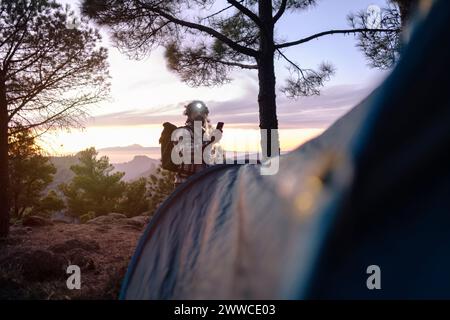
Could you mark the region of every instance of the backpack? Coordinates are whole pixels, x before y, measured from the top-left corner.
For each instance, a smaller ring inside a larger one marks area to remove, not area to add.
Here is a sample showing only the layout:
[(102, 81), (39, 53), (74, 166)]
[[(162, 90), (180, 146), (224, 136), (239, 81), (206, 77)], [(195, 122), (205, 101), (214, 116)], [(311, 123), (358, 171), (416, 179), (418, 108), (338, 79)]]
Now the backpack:
[(166, 121), (163, 125), (164, 128), (161, 134), (159, 141), (161, 145), (161, 165), (163, 169), (176, 172), (179, 170), (179, 166), (173, 163), (171, 158), (172, 150), (174, 146), (174, 142), (170, 139), (172, 134), (178, 127), (173, 124)]

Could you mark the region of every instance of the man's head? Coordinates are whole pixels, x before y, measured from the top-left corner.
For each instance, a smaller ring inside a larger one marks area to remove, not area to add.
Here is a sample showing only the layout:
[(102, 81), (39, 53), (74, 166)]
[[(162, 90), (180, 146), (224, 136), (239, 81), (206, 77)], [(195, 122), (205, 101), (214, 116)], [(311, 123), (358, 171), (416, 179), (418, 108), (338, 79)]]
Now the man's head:
[(195, 121), (202, 121), (203, 126), (204, 125), (206, 124), (209, 111), (204, 102), (197, 100), (190, 102), (185, 108), (184, 115), (186, 115), (188, 119), (187, 118), (187, 123), (192, 123)]

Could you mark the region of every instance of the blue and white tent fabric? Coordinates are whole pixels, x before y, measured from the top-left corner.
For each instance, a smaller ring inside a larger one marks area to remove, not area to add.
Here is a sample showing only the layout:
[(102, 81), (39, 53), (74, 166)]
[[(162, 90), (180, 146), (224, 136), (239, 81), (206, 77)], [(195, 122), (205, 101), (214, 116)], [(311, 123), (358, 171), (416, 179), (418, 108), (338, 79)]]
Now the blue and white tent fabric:
[[(450, 1), (436, 1), (427, 17), (414, 32), (401, 60), (386, 81), (365, 100), (337, 122), (320, 136), (281, 158), (278, 175), (262, 176), (258, 165), (215, 166), (197, 174), (180, 187), (163, 203), (142, 237), (125, 277), (121, 294), (121, 299), (258, 299), (363, 298), (371, 299), (400, 298), (450, 298), (450, 109)], [(369, 290), (366, 285), (367, 267), (377, 265), (381, 273), (381, 290)]]

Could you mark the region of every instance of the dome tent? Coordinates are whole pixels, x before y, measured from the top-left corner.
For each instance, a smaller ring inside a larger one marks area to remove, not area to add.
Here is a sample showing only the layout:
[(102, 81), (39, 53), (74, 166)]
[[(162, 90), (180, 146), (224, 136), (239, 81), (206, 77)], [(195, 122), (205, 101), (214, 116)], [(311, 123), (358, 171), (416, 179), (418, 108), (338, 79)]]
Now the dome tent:
[[(437, 0), (427, 17), (415, 31), (399, 63), (383, 84), (364, 101), (339, 120), (320, 136), (281, 158), (279, 174), (263, 177), (255, 165), (213, 167), (194, 176), (171, 195), (159, 209), (142, 237), (125, 277), (121, 294), (121, 299), (222, 299), (387, 298), (450, 298), (450, 259), (447, 254), (450, 243), (450, 151), (450, 59), (450, 2)], [(370, 264), (380, 266), (383, 290), (367, 290), (367, 268)]]

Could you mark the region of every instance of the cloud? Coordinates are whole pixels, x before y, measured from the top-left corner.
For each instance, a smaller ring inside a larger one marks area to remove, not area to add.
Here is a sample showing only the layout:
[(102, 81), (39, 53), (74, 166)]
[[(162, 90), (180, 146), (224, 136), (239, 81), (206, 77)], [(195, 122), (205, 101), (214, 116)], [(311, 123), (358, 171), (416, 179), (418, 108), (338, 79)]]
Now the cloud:
[[(290, 100), (279, 93), (277, 104), (277, 110), (280, 128), (286, 129), (299, 128), (326, 128), (341, 116), (366, 97), (374, 89), (370, 87), (361, 87), (354, 85), (341, 85), (323, 89), (321, 96), (305, 97), (296, 100)], [(252, 84), (248, 84), (245, 89), (246, 93), (243, 97), (226, 101), (206, 101), (209, 108), (212, 122), (222, 121), (226, 123), (227, 127), (248, 128), (257, 128), (259, 123), (257, 96), (257, 87)], [(159, 125), (167, 121), (175, 123), (184, 123), (182, 113), (184, 102), (179, 103), (140, 110), (129, 110), (97, 116), (93, 118), (89, 126), (126, 126), (149, 125)], [(179, 111), (176, 115), (175, 111)]]

